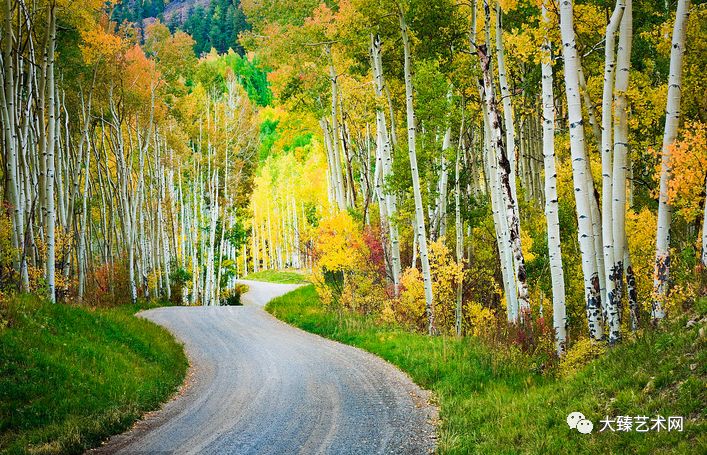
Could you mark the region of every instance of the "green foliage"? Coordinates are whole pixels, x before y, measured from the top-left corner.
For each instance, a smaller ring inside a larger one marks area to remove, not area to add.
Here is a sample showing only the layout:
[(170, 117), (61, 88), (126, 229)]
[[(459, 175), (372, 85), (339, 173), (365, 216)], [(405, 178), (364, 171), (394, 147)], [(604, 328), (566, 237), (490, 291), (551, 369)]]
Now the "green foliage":
[(171, 303), (177, 305), (181, 303), (183, 291), (188, 282), (192, 281), (192, 274), (184, 268), (173, 263), (173, 268), (172, 268), (169, 276), (171, 289), (170, 288)]
[(9, 301), (0, 301), (0, 320), (9, 320), (9, 326), (0, 332), (0, 453), (82, 453), (87, 449), (98, 446), (107, 437), (127, 429), (146, 412), (154, 410), (177, 390), (185, 375), (187, 364), (182, 348), (166, 330), (143, 318), (135, 317), (134, 312), (155, 306), (142, 304), (100, 309), (45, 303), (32, 296), (20, 296)]
[(266, 160), (272, 150), (273, 146), (279, 135), (277, 128), (279, 121), (276, 119), (265, 118), (260, 125), (260, 146), (259, 158), (261, 162)]
[(221, 55), (211, 53), (200, 61), (196, 69), (195, 81), (202, 84), (209, 93), (225, 93), (227, 89), (226, 82), (232, 75), (245, 90), (250, 100), (261, 106), (269, 105), (272, 100), (272, 96), (267, 79), (267, 70), (261, 67), (257, 60), (241, 56), (230, 49), (227, 53)]
[[(558, 378), (537, 373), (539, 360), (503, 346), (487, 346), (475, 337), (432, 337), (408, 332), (394, 326), (377, 324), (373, 318), (327, 311), (321, 304), (313, 287), (308, 286), (276, 299), (266, 306), (267, 311), (282, 320), (305, 330), (358, 347), (380, 356), (403, 370), (419, 385), (434, 392), (440, 409), (439, 452), (443, 454), (600, 453), (704, 453), (707, 443), (704, 409), (707, 404), (707, 395), (702, 378), (707, 374), (707, 357), (704, 336), (698, 335), (698, 328), (684, 329), (684, 321), (656, 332), (647, 332), (617, 348), (566, 377)], [(652, 416), (685, 416), (685, 432), (599, 432), (599, 421), (605, 417), (646, 415)], [(595, 425), (594, 434), (583, 435), (567, 428), (566, 415), (581, 410)]]
[(238, 283), (235, 287), (224, 292), (221, 298), (221, 304), (228, 306), (242, 306), (241, 296), (248, 291), (247, 285), (242, 284)]
[(310, 282), (308, 278), (303, 272), (295, 271), (263, 270), (265, 271), (255, 272), (250, 274), (242, 279), (248, 280), (286, 284), (302, 284)]
[(200, 4), (190, 6), (186, 13), (186, 19), (182, 20), (184, 5), (177, 4), (172, 8), (165, 5), (165, 0), (124, 0), (116, 5), (111, 16), (119, 25), (126, 21), (135, 24), (141, 30), (146, 23), (145, 19), (157, 18), (162, 19), (168, 18), (168, 25), (172, 31), (181, 30), (190, 34), (194, 39), (193, 49), (197, 55), (207, 53), (213, 48), (220, 53), (226, 53), (230, 48), (243, 55), (243, 49), (238, 41), (239, 33), (251, 29), (241, 9), (239, 0), (211, 0), (205, 7)]

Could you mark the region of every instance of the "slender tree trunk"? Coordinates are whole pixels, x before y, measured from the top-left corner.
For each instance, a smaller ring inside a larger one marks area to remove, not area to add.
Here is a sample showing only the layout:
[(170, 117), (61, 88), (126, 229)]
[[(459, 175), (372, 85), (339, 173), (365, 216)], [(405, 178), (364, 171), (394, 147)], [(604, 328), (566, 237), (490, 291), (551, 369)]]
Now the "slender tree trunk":
[(601, 324), (600, 293), (600, 286), (596, 260), (593, 229), (591, 219), (591, 207), (589, 199), (592, 195), (587, 185), (588, 181), (587, 174), (589, 172), (585, 144), (580, 91), (579, 93), (578, 60), (573, 22), (573, 2), (569, 0), (563, 0), (560, 4), (560, 19), (563, 53), (565, 68), (564, 75), (569, 117), (570, 135), (570, 145), (573, 168), (573, 176), (578, 224), (578, 235), (582, 260), (582, 267), (584, 278), (588, 324), (590, 338), (597, 339), (603, 339), (603, 332)]
[[(567, 323), (564, 280), (561, 249), (557, 187), (557, 175), (555, 159), (554, 142), (555, 121), (552, 66), (552, 51), (550, 39), (546, 35), (541, 49), (542, 55), (542, 63), (541, 67), (542, 75), (543, 123), (543, 150), (545, 174), (545, 209), (553, 300), (553, 325), (555, 333), (555, 343), (558, 356), (562, 356), (566, 350), (566, 331)], [(548, 0), (543, 0), (542, 11), (543, 24), (547, 27), (550, 23), (547, 8)]]
[(399, 10), (400, 27), (404, 53), (404, 74), (406, 94), (406, 103), (408, 138), (408, 147), (412, 178), (415, 205), (418, 245), (422, 267), (422, 272), (424, 284), (426, 305), (426, 312), (428, 323), (428, 334), (432, 335), (436, 333), (431, 275), (427, 246), (427, 241), (424, 210), (422, 199), (417, 162), (416, 143), (416, 121), (414, 112), (413, 95), (411, 52), (407, 25), (402, 10)]
[[(376, 111), (377, 143), (377, 156), (380, 155), (380, 170), (379, 174), (380, 182), (376, 179), (376, 185), (381, 184), (380, 190), (385, 200), (383, 201), (389, 234), (390, 246), (390, 259), (393, 282), (396, 296), (399, 292), (399, 284), (401, 268), (398, 227), (394, 220), (397, 210), (397, 203), (396, 196), (385, 189), (385, 178), (392, 174), (392, 143), (387, 128), (385, 114), (382, 108), (378, 107)], [(376, 98), (382, 99), (385, 89), (382, 64), (380, 36), (371, 34), (371, 49)]]
[(613, 237), (614, 249), (621, 254), (614, 258), (613, 270), (616, 287), (616, 298), (605, 302), (609, 333), (608, 340), (611, 345), (621, 341), (621, 303), (624, 265), (623, 260), (626, 253), (625, 248), (626, 176), (628, 141), (628, 105), (626, 95), (628, 88), (631, 50), (632, 42), (632, 0), (626, 0), (626, 5), (621, 22), (617, 60), (617, 71), (614, 90), (615, 94), (614, 144), (613, 157), (613, 177), (612, 190), (613, 198), (612, 211)]
[(507, 154), (510, 166), (510, 172), (509, 179), (513, 201), (517, 201), (516, 176), (516, 161), (515, 142), (514, 117), (512, 108), (511, 95), (508, 85), (503, 44), (502, 21), (502, 11), (500, 2), (496, 2), (496, 25), (495, 29), (496, 35), (496, 49), (498, 65), (498, 73), (505, 125)]
[(345, 191), (343, 184), (343, 174), (341, 165), (339, 139), (340, 135), (339, 128), (337, 102), (338, 104), (338, 77), (335, 70), (331, 49), (331, 45), (326, 45), (325, 49), (329, 62), (329, 73), (331, 85), (331, 92), (332, 100), (331, 104), (332, 126), (332, 154), (333, 166), (331, 171), (334, 175), (334, 179), (337, 202), (340, 211), (346, 209)]
[[(456, 248), (456, 259), (458, 264), (463, 264), (463, 229), (460, 206), (461, 200), (461, 186), (460, 179), (461, 157), (463, 143), (461, 133), (455, 161), (455, 184), (454, 188), (455, 204), (455, 226)], [(457, 336), (461, 336), (462, 330), (462, 293), (463, 279), (459, 279), (457, 284), (456, 295), (455, 318), (455, 327)], [(462, 117), (462, 132), (464, 119)]]
[[(492, 142), (497, 154), (501, 190), (504, 197), (504, 215), (507, 220), (510, 239), (510, 245), (514, 259), (514, 272), (517, 283), (518, 300), (520, 313), (520, 317), (524, 318), (530, 311), (529, 297), (525, 265), (520, 236), (520, 225), (517, 201), (513, 194), (513, 188), (511, 184), (512, 171), (503, 140), (503, 127), (500, 114), (497, 108), (492, 81), (492, 77), (487, 47), (485, 44), (477, 46), (477, 54), (480, 60), (483, 77), (483, 99), (489, 114)], [(489, 22), (490, 14), (488, 1), (484, 0), (484, 7), (487, 25)]]
[(670, 229), (672, 209), (668, 201), (668, 184), (671, 178), (670, 160), (671, 154), (670, 148), (676, 139), (680, 116), (680, 107), (683, 58), (685, 44), (686, 28), (689, 12), (690, 0), (678, 0), (677, 12), (673, 30), (668, 87), (665, 127), (662, 148), (659, 202), (657, 222), (656, 256), (654, 277), (654, 297), (652, 303), (651, 317), (654, 322), (662, 320), (665, 315), (663, 304), (668, 292), (668, 284), (670, 264)]
[(47, 261), (46, 276), (48, 295), (51, 302), (56, 302), (55, 269), (55, 228), (56, 216), (54, 191), (55, 167), (56, 123), (56, 90), (54, 72), (54, 52), (56, 37), (55, 5), (52, 3), (49, 7), (49, 31), (50, 37), (48, 41), (47, 87), (48, 93), (47, 101), (48, 105), (47, 162), (46, 194), (47, 208), (46, 238), (47, 250)]
[(618, 0), (606, 29), (605, 48), (605, 62), (602, 104), (602, 133), (601, 137), (602, 175), (602, 228), (603, 250), (607, 296), (604, 302), (611, 332), (612, 322), (609, 313), (614, 313), (619, 306), (620, 298), (616, 293), (618, 273), (616, 269), (614, 237), (613, 230), (613, 166), (612, 111), (612, 95), (614, 91), (615, 57), (615, 35), (625, 10), (625, 0)]

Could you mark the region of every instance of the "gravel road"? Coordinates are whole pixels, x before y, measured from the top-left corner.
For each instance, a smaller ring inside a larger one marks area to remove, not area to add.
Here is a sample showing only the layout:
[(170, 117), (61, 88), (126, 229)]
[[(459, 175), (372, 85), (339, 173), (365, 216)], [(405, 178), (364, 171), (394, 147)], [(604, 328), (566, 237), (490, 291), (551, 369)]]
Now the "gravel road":
[(428, 403), (428, 395), (395, 367), (366, 352), (307, 333), (276, 320), (262, 309), (269, 300), (292, 290), (298, 286), (245, 281), (250, 290), (243, 297), (244, 307), (165, 307), (142, 312), (142, 316), (167, 328), (184, 343), (191, 364), (187, 381), (176, 398), (138, 423), (128, 432), (111, 438), (106, 444), (92, 453), (157, 453), (292, 454), (425, 454), (434, 450), (436, 409)]

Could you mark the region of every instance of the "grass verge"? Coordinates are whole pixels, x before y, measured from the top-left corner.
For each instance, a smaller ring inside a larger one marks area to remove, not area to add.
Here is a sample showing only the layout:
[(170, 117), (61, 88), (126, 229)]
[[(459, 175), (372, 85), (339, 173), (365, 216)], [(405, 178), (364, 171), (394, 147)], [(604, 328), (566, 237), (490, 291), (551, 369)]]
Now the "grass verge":
[(188, 364), (181, 345), (164, 329), (151, 322), (134, 316), (135, 312), (157, 305), (129, 305), (106, 309), (98, 309), (42, 302), (31, 296), (22, 296), (0, 305), (0, 429), (0, 453), (80, 453), (101, 443), (106, 437), (126, 430), (147, 411), (154, 410), (177, 390), (184, 378)]
[[(306, 286), (274, 300), (265, 307), (268, 311), (281, 320), (308, 331), (367, 350), (398, 366), (419, 385), (434, 392), (440, 408), (439, 452), (444, 454), (597, 453), (680, 454), (707, 453), (707, 441), (705, 420), (707, 363), (704, 338), (698, 334), (698, 327), (684, 328), (684, 323), (641, 335), (635, 340), (623, 344), (566, 378), (552, 377), (534, 372), (533, 361), (520, 353), (507, 352), (500, 354), (474, 338), (430, 337), (379, 324), (372, 319), (350, 314), (338, 315), (322, 306), (312, 285)], [(600, 431), (605, 416), (645, 416), (652, 417), (684, 416), (684, 431), (616, 432)], [(582, 412), (594, 425), (594, 433), (586, 435), (570, 429), (566, 423), (567, 414), (575, 411)]]
[(266, 270), (265, 271), (255, 272), (250, 274), (242, 279), (248, 280), (286, 284), (304, 284), (309, 282), (306, 275), (304, 273), (297, 271), (288, 271)]

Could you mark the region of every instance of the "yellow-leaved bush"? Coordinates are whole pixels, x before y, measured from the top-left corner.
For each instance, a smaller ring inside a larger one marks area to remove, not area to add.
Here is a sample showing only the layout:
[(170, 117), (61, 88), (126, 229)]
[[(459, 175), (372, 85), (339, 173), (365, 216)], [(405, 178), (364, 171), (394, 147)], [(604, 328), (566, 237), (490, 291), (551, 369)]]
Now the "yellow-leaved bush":
[[(437, 329), (444, 333), (453, 333), (455, 325), (455, 313), (457, 285), (462, 282), (464, 275), (463, 264), (456, 262), (445, 242), (444, 237), (428, 245), (428, 251), (432, 284), (434, 312)], [(418, 329), (423, 330), (426, 323), (424, 285), (422, 274), (415, 268), (407, 268), (401, 276), (401, 289), (399, 297), (393, 304), (393, 312), (398, 323)]]
[(370, 251), (360, 227), (348, 212), (339, 212), (322, 220), (315, 233), (314, 244), (316, 261), (313, 273), (313, 281), (323, 304), (333, 305), (366, 314), (380, 310), (386, 297), (384, 281), (371, 268)]

